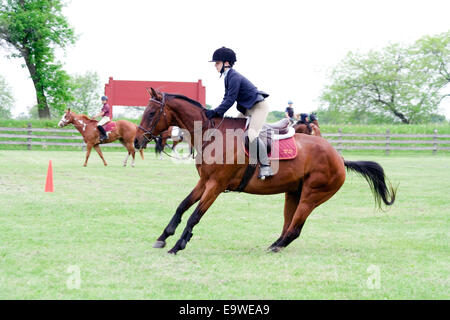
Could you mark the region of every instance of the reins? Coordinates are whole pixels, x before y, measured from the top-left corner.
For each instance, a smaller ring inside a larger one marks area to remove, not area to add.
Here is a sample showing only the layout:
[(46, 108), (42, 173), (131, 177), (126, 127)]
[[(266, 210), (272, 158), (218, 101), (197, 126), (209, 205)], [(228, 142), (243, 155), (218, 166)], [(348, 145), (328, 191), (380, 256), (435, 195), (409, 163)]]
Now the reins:
[[(216, 127), (218, 128), (214, 128), (215, 124), (213, 119), (208, 119), (208, 130), (212, 128), (211, 127), (216, 130), (219, 129), (223, 122), (225, 118), (226, 117), (223, 117), (218, 126)], [(212, 135), (212, 134), (208, 136), (206, 140), (202, 145), (202, 150), (208, 142), (210, 142)]]
[[(157, 116), (153, 120), (151, 126), (149, 130), (147, 130), (139, 124), (138, 128), (144, 131), (143, 137), (146, 139), (147, 143), (153, 140), (157, 141), (156, 140), (157, 136), (152, 133), (156, 126), (160, 120), (163, 114), (167, 123), (167, 118), (164, 109), (166, 101), (166, 96), (164, 92), (162, 95), (162, 101), (157, 100), (153, 98), (149, 100), (160, 105), (160, 108)], [(214, 129), (219, 129), (223, 122), (225, 118), (222, 118), (218, 126), (215, 128), (214, 120), (207, 118), (207, 129), (211, 129), (211, 127)], [(202, 144), (202, 151), (206, 144), (211, 140), (212, 134), (207, 137), (206, 141)], [(172, 158), (180, 160), (178, 157), (173, 156), (169, 154), (163, 149), (161, 152)], [(202, 111), (202, 118), (204, 119), (205, 115)], [(194, 155), (191, 156), (194, 158)]]

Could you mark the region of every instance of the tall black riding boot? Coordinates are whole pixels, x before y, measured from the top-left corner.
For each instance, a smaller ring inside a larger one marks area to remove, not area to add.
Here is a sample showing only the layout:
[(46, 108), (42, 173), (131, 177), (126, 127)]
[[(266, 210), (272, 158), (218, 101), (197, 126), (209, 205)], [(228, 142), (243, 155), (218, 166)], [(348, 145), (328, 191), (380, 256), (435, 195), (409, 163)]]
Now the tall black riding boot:
[(108, 139), (107, 136), (105, 129), (104, 130), (103, 126), (97, 126), (98, 131), (99, 129), (100, 135), (100, 143), (102, 143)]
[(260, 164), (260, 169), (258, 177), (260, 179), (264, 179), (274, 175), (271, 168), (266, 146), (259, 137), (252, 141), (249, 146), (250, 150), (250, 163), (256, 163), (254, 155), (256, 152), (258, 161)]

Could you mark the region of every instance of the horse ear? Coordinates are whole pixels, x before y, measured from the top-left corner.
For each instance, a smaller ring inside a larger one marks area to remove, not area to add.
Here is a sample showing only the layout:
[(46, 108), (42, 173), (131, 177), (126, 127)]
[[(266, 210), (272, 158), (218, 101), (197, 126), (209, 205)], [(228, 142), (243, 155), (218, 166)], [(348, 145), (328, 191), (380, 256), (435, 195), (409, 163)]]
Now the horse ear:
[(70, 108), (68, 108), (67, 113), (70, 113), (71, 112)]
[(150, 97), (152, 97), (152, 92), (148, 89), (150, 88), (145, 88)]
[(162, 101), (163, 97), (163, 96), (159, 90), (157, 89), (151, 88), (152, 94), (155, 99), (159, 101)]

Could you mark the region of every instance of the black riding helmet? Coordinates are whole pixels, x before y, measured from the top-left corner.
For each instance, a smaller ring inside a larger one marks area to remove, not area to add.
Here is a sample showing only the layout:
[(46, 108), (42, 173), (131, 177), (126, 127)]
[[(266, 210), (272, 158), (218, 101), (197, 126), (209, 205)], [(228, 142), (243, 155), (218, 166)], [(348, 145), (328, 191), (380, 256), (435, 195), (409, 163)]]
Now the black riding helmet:
[[(215, 62), (220, 61), (224, 62), (228, 61), (231, 67), (233, 66), (236, 61), (237, 61), (235, 52), (231, 49), (224, 47), (220, 47), (222, 48), (217, 49), (213, 54), (212, 60), (208, 62)], [(221, 73), (225, 72), (224, 71), (224, 67), (222, 67)]]

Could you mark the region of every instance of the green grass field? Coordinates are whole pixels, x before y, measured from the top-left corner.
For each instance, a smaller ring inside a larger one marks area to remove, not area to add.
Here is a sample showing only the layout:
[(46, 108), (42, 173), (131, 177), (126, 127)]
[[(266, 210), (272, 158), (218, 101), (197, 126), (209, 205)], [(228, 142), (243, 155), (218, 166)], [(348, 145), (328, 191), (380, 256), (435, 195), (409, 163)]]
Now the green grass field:
[[(281, 253), (268, 253), (264, 250), (280, 235), (283, 218), (283, 195), (261, 196), (233, 193), (222, 194), (194, 230), (194, 234), (186, 249), (173, 256), (165, 253), (175, 244), (192, 210), (187, 211), (175, 236), (169, 239), (167, 249), (153, 249), (152, 245), (170, 219), (179, 203), (195, 185), (197, 174), (193, 165), (156, 160), (152, 153), (147, 153), (145, 162), (137, 158), (135, 168), (121, 166), (125, 152), (105, 152), (109, 166), (105, 168), (96, 154), (92, 154), (87, 168), (82, 167), (84, 151), (0, 151), (0, 299), (449, 299), (449, 277), (450, 157), (445, 155), (383, 156), (379, 155), (347, 154), (347, 160), (374, 160), (382, 165), (393, 184), (399, 184), (397, 203), (387, 212), (376, 212), (372, 195), (365, 180), (350, 173), (343, 187), (333, 198), (314, 211), (307, 221), (300, 237)], [(44, 193), (44, 185), (49, 159), (53, 162), (55, 193)]]

